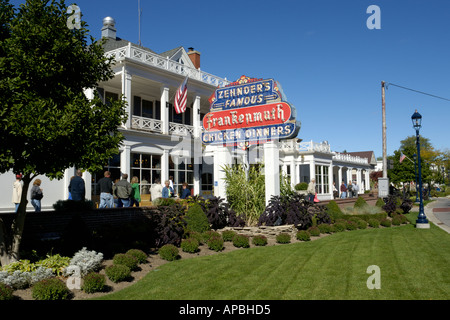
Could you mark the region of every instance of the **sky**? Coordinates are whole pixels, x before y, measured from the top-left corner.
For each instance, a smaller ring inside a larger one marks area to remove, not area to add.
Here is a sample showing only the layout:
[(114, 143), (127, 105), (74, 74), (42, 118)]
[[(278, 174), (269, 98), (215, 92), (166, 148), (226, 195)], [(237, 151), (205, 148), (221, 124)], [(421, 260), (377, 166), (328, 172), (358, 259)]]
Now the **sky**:
[[(141, 44), (159, 53), (181, 46), (192, 47), (201, 53), (201, 70), (232, 81), (244, 75), (254, 78), (273, 78), (281, 84), (288, 101), (296, 108), (301, 127), (298, 138), (316, 142), (328, 141), (333, 151), (374, 151), (376, 157), (382, 157), (382, 120), (381, 81), (387, 82), (386, 96), (387, 154), (391, 156), (400, 146), (400, 141), (415, 134), (410, 117), (416, 109), (423, 117), (420, 134), (431, 141), (435, 149), (444, 150), (450, 148), (450, 101), (440, 99), (394, 86), (389, 83), (445, 98), (450, 100), (450, 0), (307, 0), (238, 0), (218, 1), (214, 0), (166, 1), (141, 0)], [(109, 16), (115, 18), (118, 37), (137, 43), (139, 39), (139, 0), (79, 0), (75, 2), (66, 1), (67, 5), (75, 3), (79, 6), (92, 36), (100, 39), (103, 18)], [(366, 21), (373, 22), (373, 12), (366, 13), (370, 4), (380, 7), (380, 29), (369, 29)], [(25, 1), (11, 0), (15, 6)]]

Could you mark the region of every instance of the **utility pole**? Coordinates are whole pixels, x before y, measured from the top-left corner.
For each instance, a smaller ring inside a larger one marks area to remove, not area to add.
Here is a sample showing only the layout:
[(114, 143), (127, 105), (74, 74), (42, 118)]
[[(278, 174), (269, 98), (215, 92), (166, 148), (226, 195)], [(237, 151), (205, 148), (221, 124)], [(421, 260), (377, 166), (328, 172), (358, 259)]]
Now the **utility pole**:
[(383, 147), (383, 178), (387, 178), (387, 157), (386, 136), (386, 117), (385, 96), (385, 82), (383, 81), (381, 82), (382, 92), (382, 137), (383, 143), (382, 141)]
[(378, 197), (383, 198), (389, 196), (389, 180), (387, 176), (387, 159), (386, 136), (386, 120), (385, 97), (385, 81), (381, 81), (382, 95), (382, 132), (383, 164), (383, 177), (378, 179)]

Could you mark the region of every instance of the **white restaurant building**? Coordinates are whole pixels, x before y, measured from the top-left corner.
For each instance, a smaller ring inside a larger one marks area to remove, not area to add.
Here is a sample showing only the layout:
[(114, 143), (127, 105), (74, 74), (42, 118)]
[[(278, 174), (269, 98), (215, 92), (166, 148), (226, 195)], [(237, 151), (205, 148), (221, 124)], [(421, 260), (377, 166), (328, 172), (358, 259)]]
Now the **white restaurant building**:
[[(149, 49), (132, 43), (117, 37), (114, 20), (106, 17), (103, 22), (102, 36), (108, 39), (105, 48), (106, 55), (114, 57), (116, 62), (113, 67), (115, 75), (109, 82), (99, 84), (99, 91), (105, 99), (111, 98), (117, 99), (122, 95), (128, 101), (127, 112), (130, 116), (120, 129), (125, 137), (119, 154), (109, 161), (104, 170), (111, 171), (113, 179), (118, 179), (121, 173), (127, 173), (131, 177), (135, 176), (139, 177), (143, 205), (150, 200), (150, 187), (158, 178), (163, 183), (172, 176), (175, 189), (178, 193), (183, 182), (187, 182), (194, 194), (202, 195), (206, 197), (213, 194), (224, 197), (224, 189), (216, 186), (224, 184), (220, 179), (220, 168), (215, 164), (214, 155), (225, 156), (228, 163), (244, 163), (248, 161), (262, 161), (264, 157), (264, 148), (256, 146), (250, 147), (248, 158), (247, 152), (235, 147), (228, 147), (225, 152), (217, 153), (217, 147), (201, 145), (202, 124), (201, 120), (205, 114), (209, 112), (210, 104), (208, 100), (218, 87), (225, 87), (230, 81), (200, 70), (200, 53), (191, 48), (187, 51), (180, 47), (158, 54)], [(357, 182), (362, 193), (369, 188), (369, 172), (375, 169), (376, 162), (373, 152), (345, 154), (332, 152), (329, 143), (302, 142), (298, 139), (279, 141), (280, 169), (290, 177), (292, 186), (315, 177), (319, 192), (319, 199), (332, 199), (332, 186), (334, 181), (338, 187), (342, 180), (347, 182), (351, 179)], [(45, 193), (42, 202), (42, 210), (50, 209), (56, 201), (68, 198), (68, 186), (70, 179), (74, 174), (75, 168), (67, 169), (63, 180), (51, 181), (43, 176), (39, 176)], [(14, 176), (11, 172), (0, 176), (0, 212), (11, 212), (14, 208), (11, 201)], [(186, 112), (176, 115), (173, 105), (175, 91), (188, 75), (188, 95)], [(98, 199), (97, 180), (103, 176), (103, 172), (94, 173), (84, 172), (83, 177), (86, 183), (86, 198), (94, 200)], [(94, 95), (94, 90), (86, 90), (87, 97)], [(29, 203), (28, 210), (34, 210)]]

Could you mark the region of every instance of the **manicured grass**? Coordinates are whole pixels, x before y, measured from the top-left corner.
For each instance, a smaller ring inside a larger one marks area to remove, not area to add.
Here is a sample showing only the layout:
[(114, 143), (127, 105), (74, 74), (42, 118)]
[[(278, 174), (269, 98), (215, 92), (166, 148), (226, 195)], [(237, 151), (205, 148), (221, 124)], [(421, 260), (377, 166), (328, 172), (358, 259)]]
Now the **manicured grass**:
[[(116, 293), (105, 295), (102, 299), (126, 300), (153, 299), (208, 299), (238, 300), (249, 299), (289, 300), (304, 299), (357, 299), (361, 300), (376, 299), (450, 299), (450, 235), (434, 225), (428, 230), (420, 230), (411, 225), (396, 227), (358, 230), (334, 234), (315, 241), (245, 249), (209, 256), (170, 262), (151, 272), (143, 279), (131, 286)], [(370, 264), (379, 266), (381, 274), (381, 289), (368, 290), (366, 283), (369, 276), (366, 271)], [(409, 219), (415, 221), (417, 214), (411, 213)]]

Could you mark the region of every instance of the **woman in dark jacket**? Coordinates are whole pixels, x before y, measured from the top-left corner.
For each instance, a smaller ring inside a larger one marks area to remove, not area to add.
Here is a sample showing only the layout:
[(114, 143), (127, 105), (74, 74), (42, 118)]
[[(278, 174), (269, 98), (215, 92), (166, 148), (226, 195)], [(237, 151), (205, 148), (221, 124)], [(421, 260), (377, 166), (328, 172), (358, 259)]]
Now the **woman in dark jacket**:
[(31, 189), (31, 203), (35, 209), (35, 212), (40, 212), (41, 210), (41, 200), (43, 197), (43, 191), (41, 187), (40, 189), (41, 181), (40, 179), (35, 179), (35, 180)]

